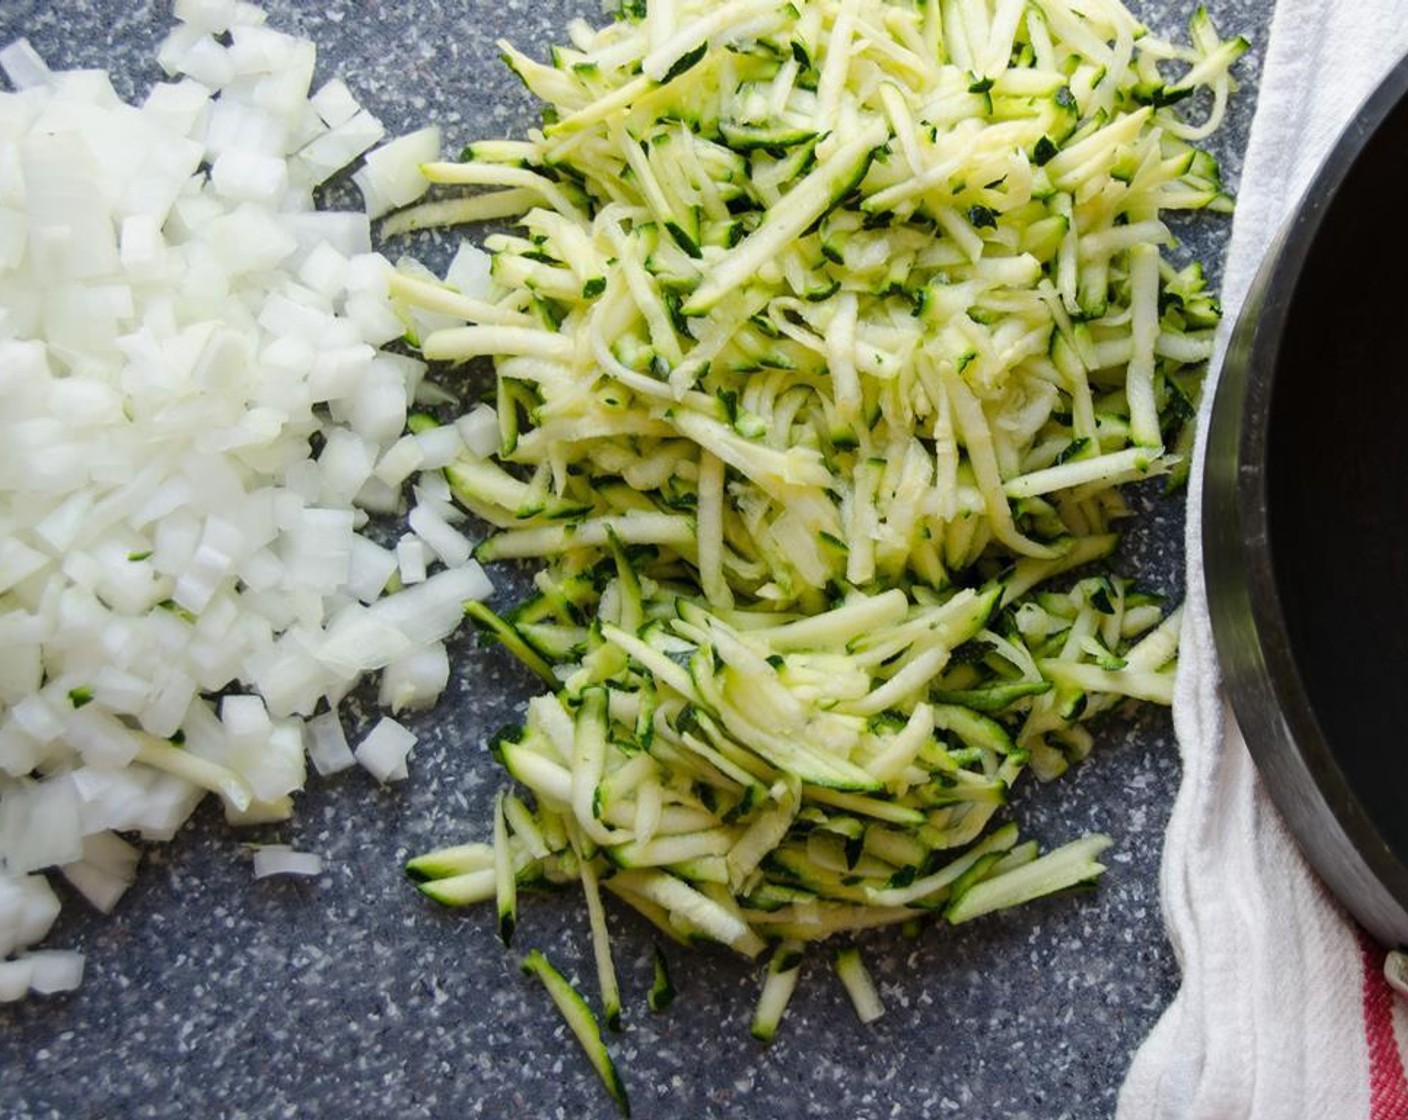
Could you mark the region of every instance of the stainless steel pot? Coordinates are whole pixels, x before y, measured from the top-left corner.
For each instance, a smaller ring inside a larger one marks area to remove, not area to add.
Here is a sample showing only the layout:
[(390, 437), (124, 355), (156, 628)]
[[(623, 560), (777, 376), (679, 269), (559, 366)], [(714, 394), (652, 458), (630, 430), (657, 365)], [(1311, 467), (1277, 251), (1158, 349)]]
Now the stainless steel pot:
[(1203, 541), (1215, 641), (1235, 715), (1272, 797), (1316, 870), (1366, 929), (1387, 945), (1408, 944), (1408, 62), (1405, 58), (1380, 86), (1339, 139), (1261, 268), (1236, 327), (1214, 403), (1204, 472)]

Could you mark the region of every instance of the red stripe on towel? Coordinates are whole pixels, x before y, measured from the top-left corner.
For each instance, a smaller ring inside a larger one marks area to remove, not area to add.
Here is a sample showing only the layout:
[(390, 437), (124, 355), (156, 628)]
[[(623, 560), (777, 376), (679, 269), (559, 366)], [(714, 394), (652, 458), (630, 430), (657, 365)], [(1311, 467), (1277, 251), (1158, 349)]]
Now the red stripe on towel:
[(1363, 977), (1362, 1002), (1365, 1035), (1369, 1059), (1370, 1103), (1369, 1120), (1408, 1120), (1408, 1084), (1393, 1027), (1393, 1001), (1396, 997), (1383, 975), (1385, 951), (1359, 930)]

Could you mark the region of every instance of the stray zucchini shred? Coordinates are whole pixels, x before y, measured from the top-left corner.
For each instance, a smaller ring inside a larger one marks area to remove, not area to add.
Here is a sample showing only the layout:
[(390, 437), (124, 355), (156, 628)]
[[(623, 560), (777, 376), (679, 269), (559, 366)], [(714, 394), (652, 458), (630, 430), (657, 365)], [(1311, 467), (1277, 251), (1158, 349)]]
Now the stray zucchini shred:
[(751, 1036), (767, 1045), (775, 1039), (777, 1028), (798, 982), (803, 955), (801, 944), (794, 940), (785, 940), (777, 945), (770, 960), (750, 1028)]
[(882, 1016), (884, 1012), (882, 1000), (856, 946), (847, 946), (837, 950), (833, 959), (834, 969), (852, 1002), (858, 1018), (864, 1024), (869, 1024)]
[(654, 1012), (660, 1013), (668, 1009), (678, 994), (671, 979), (667, 960), (661, 947), (657, 943), (653, 949), (653, 976), (652, 985), (648, 995), (648, 1007)]
[(530, 951), (520, 964), (524, 973), (539, 978), (570, 1030), (577, 1039), (623, 1117), (630, 1117), (630, 1109), (626, 1090), (602, 1037), (598, 1022), (584, 998), (541, 952), (535, 949)]

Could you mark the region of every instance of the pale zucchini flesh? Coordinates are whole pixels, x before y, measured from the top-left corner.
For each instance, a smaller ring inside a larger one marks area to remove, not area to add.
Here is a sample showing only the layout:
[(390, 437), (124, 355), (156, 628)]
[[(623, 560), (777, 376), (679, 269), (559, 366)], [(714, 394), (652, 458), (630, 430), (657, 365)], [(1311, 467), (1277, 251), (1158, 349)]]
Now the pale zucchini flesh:
[[(1168, 703), (1176, 664), (1177, 617), (1116, 574), (1081, 577), (1116, 553), (1124, 484), (1185, 472), (1195, 400), (1219, 312), (1198, 266), (1173, 267), (1165, 210), (1227, 207), (1214, 160), (1194, 145), (1223, 110), (1243, 40), (1220, 40), (1202, 12), (1186, 48), (1143, 34), (1119, 4), (938, 3), (921, 12), (872, 0), (807, 0), (790, 5), (678, 0), (636, 5), (543, 64), (506, 49), (509, 62), (552, 112), (526, 139), (472, 145), (463, 163), (429, 165), (432, 179), (491, 191), (420, 204), (399, 225), (518, 215), (519, 230), (491, 237), (492, 287), (472, 300), (404, 273), (392, 290), (406, 308), (456, 320), (423, 338), (427, 355), (457, 361), (485, 355), (495, 366), (500, 449), (486, 458), (467, 453), (445, 470), (458, 501), (493, 527), (479, 558), (545, 560), (531, 597), (505, 616), (475, 607), (476, 618), (554, 691), (496, 746), (497, 756), (532, 799), (504, 801), (494, 820), (513, 861), (464, 845), (411, 861), (422, 890), (448, 904), (514, 898), (519, 887), (577, 880), (587, 893), (608, 1020), (619, 1013), (599, 891), (624, 899), (673, 940), (721, 943), (751, 958), (774, 946), (752, 1032), (770, 1040), (794, 988), (802, 943), (922, 918), (956, 923), (1093, 880), (1101, 836), (1041, 854), (1010, 819), (1008, 792), (1028, 769), (1050, 778), (1092, 749), (1091, 719), (1130, 700)], [(880, 1010), (858, 955), (842, 949), (836, 968), (864, 1020)], [(1194, 87), (1210, 89), (1213, 116), (1194, 123), (1181, 115)], [(673, 989), (659, 955), (652, 1008)]]

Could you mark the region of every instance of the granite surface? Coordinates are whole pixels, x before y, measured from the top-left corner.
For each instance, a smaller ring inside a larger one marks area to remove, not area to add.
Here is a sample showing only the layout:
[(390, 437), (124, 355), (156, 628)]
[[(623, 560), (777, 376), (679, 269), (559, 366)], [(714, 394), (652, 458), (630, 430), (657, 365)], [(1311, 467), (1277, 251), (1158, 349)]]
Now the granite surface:
[[(0, 1009), (0, 1117), (80, 1117), (607, 1117), (615, 1112), (541, 989), (515, 967), (521, 951), (536, 945), (593, 991), (590, 940), (578, 895), (527, 899), (513, 953), (496, 941), (490, 907), (450, 913), (422, 900), (399, 872), (406, 856), (449, 841), (486, 836), (492, 793), (502, 779), (483, 748), (484, 735), (515, 719), (534, 686), (504, 653), (459, 640), (452, 688), (438, 710), (409, 722), (420, 736), (409, 782), (384, 790), (360, 770), (310, 784), (289, 824), (237, 835), (207, 803), (173, 844), (149, 848), (139, 880), (111, 918), (94, 914), (72, 897), (48, 944), (85, 950), (89, 972), (79, 992)], [(662, 1016), (647, 1011), (652, 931), (633, 914), (613, 907), (609, 918), (626, 1004), (624, 1032), (610, 1039), (637, 1117), (989, 1117), (1087, 1120), (1110, 1116), (1129, 1057), (1177, 988), (1177, 966), (1161, 926), (1157, 879), (1161, 839), (1180, 771), (1170, 720), (1158, 711), (1133, 724), (1103, 724), (1095, 757), (1055, 784), (1023, 787), (1016, 810), (1029, 835), (1054, 844), (1091, 829), (1117, 837), (1098, 892), (1046, 901), (955, 929), (927, 929), (915, 940), (884, 932), (861, 942), (888, 1010), (875, 1025), (861, 1026), (822, 957), (811, 961), (774, 1045), (763, 1049), (747, 1035), (760, 972), (722, 953), (668, 951), (680, 999)], [(320, 47), (320, 79), (338, 73), (393, 132), (438, 121), (451, 151), (472, 138), (518, 134), (536, 120), (534, 105), (495, 56), (500, 35), (539, 55), (573, 15), (602, 18), (595, 4), (562, 0), (363, 2), (270, 2), (271, 24), (312, 37)], [(159, 75), (152, 56), (168, 21), (167, 5), (110, 0), (52, 3), (0, 0), (0, 44), (25, 34), (55, 66), (107, 66), (123, 96), (140, 96)], [(1117, 566), (1174, 597), (1181, 592), (1181, 505), (1152, 491), (1135, 495), (1139, 510)], [(1234, 185), (1252, 111), (1272, 0), (1211, 0), (1219, 27), (1251, 37), (1254, 49), (1239, 68), (1244, 87), (1215, 146)], [(324, 856), (327, 870), (313, 881), (253, 881), (245, 839), (281, 840)], [(1184, 250), (1215, 262), (1225, 245), (1228, 222), (1215, 219), (1181, 225)], [(1193, 3), (1134, 5), (1155, 30), (1173, 32)], [(495, 573), (509, 596), (515, 576)]]

